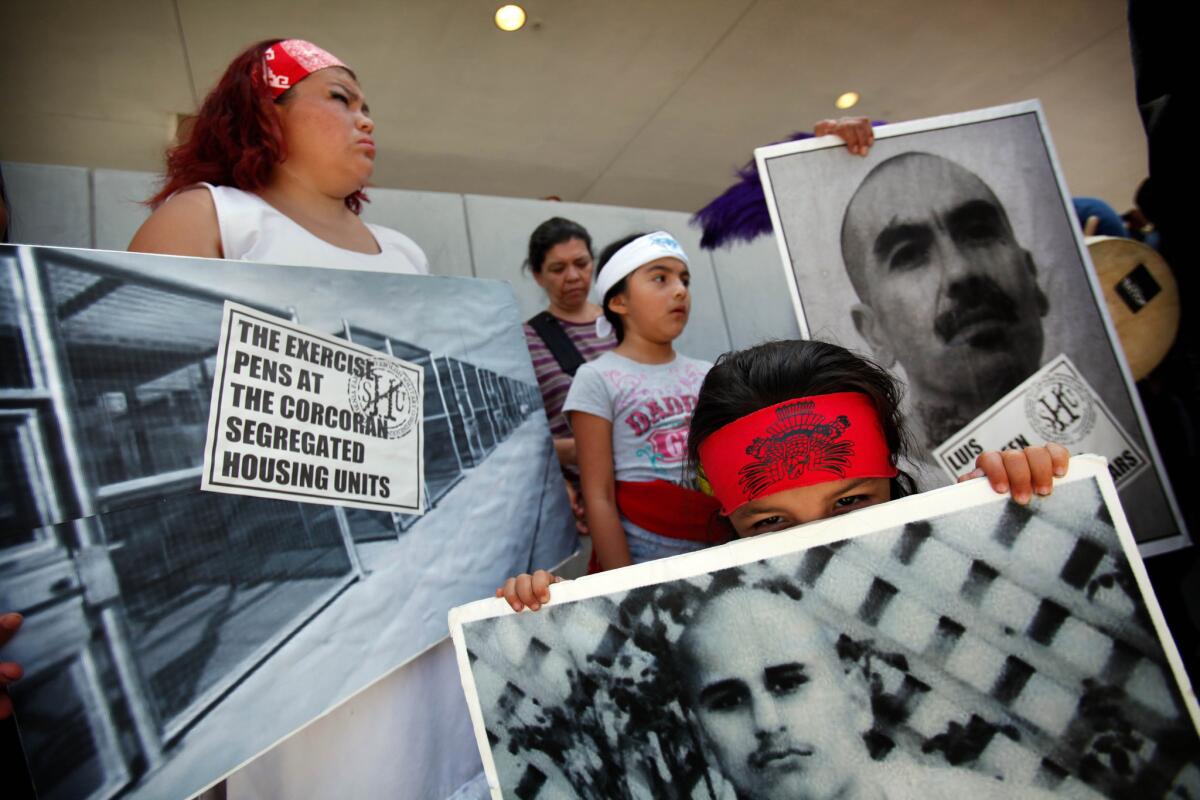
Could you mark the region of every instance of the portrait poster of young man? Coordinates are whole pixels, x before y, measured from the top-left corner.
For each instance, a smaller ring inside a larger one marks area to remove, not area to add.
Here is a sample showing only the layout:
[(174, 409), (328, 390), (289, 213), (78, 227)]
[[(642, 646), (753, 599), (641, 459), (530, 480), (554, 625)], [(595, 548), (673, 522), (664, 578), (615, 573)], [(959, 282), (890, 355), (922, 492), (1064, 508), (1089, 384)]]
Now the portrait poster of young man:
[(1021, 507), (974, 481), (707, 550), (553, 585), (550, 602), (538, 611), (516, 613), (500, 598), (452, 610), (450, 624), (475, 731), (494, 798), (859, 799), (1192, 796), (1200, 789), (1200, 711), (1149, 585), (1104, 461), (1078, 456), (1052, 494)]
[(902, 379), (906, 387), (905, 410), (912, 425), (919, 481), (925, 487), (945, 484), (970, 469), (978, 452), (1055, 441), (1075, 451), (1105, 455), (1144, 556), (1181, 547), (1189, 541), (1102, 300), (1056, 159), (1040, 104), (1032, 102), (875, 128), (876, 142), (865, 159), (852, 156), (830, 136), (759, 148), (756, 157), (802, 335), (833, 342), (867, 355)]

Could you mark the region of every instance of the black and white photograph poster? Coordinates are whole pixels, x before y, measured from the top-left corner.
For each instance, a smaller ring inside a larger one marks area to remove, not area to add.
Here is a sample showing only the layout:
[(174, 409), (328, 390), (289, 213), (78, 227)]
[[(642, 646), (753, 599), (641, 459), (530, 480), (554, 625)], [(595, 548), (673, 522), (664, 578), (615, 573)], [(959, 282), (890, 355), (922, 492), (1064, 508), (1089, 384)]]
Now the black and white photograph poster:
[[(578, 540), (510, 285), (502, 282), (57, 248), (0, 246), (0, 429), (4, 436), (0, 538), (0, 609), (24, 613), (25, 625), (3, 654), (25, 666), (25, 677), (12, 689), (18, 727), (40, 798), (189, 798), (446, 638), (448, 609), (492, 592), (510, 574), (558, 565), (575, 551)], [(323, 497), (202, 490), (205, 450), (216, 433), (225, 451), (211, 462), (218, 480), (266, 481), (271, 491), (312, 490)], [(220, 420), (212, 414), (215, 383), (229, 404)], [(443, 710), (412, 709), (414, 727)], [(388, 442), (399, 444), (396, 469), (385, 464)]]
[[(945, 485), (972, 469), (979, 449), (1014, 447), (1056, 440), (1075, 452), (1094, 452), (1109, 459), (1133, 531), (1144, 557), (1186, 546), (1189, 540), (1097, 281), (1038, 101), (877, 127), (875, 143), (865, 158), (850, 155), (839, 139), (829, 136), (760, 148), (754, 151), (802, 336), (834, 342), (867, 355), (905, 383), (904, 411), (915, 441), (912, 469), (923, 488)], [(1038, 373), (1062, 356), (1069, 361), (1074, 374), (1069, 393), (1046, 385)], [(1105, 424), (1080, 424), (1083, 417)]]
[(697, 800), (860, 797), (914, 799), (1199, 797), (1200, 788), (1200, 709), (1152, 592), (1104, 459), (1081, 455), (1049, 496), (1020, 507), (978, 479), (784, 531), (554, 585), (550, 603), (537, 612), (514, 613), (502, 599), (477, 602), (451, 611), (450, 624), (478, 742), (494, 798), (651, 798)]

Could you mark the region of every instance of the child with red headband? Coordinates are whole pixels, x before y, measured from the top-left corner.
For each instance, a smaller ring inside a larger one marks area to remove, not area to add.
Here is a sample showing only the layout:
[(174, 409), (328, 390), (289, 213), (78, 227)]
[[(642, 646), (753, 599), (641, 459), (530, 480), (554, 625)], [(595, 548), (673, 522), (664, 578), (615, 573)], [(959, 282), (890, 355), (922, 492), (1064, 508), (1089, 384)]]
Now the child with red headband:
[(587, 521), (593, 544), (592, 571), (615, 568), (701, 548), (712, 542), (707, 522), (717, 503), (694, 489), (685, 469), (687, 426), (702, 382), (711, 364), (676, 353), (672, 343), (684, 331), (690, 311), (688, 256), (671, 234), (661, 231), (626, 238), (612, 244), (601, 254), (596, 284), (604, 315), (596, 320), (598, 337), (616, 336), (617, 347), (579, 368), (563, 406), (575, 437)]
[[(908, 442), (899, 408), (900, 390), (890, 373), (844, 348), (818, 341), (776, 341), (722, 356), (706, 377), (690, 425), (688, 452), (701, 480), (720, 505), (713, 522), (725, 528), (726, 538), (753, 536), (841, 514), (914, 493), (914, 481), (901, 470)], [(1070, 453), (1056, 443), (1022, 450), (983, 453), (976, 461), (976, 470), (959, 480), (986, 477), (997, 492), (1011, 492), (1014, 501), (1027, 504), (1033, 495), (1050, 495), (1054, 478), (1066, 474)], [(536, 610), (549, 600), (549, 585), (561, 579), (544, 571), (512, 577), (496, 592), (516, 610)]]

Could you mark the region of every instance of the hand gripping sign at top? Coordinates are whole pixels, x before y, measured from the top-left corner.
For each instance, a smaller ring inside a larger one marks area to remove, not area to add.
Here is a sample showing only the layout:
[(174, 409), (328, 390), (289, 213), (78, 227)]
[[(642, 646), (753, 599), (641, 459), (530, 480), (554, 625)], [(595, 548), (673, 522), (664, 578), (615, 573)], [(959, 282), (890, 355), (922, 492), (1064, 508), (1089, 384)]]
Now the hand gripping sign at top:
[[(915, 433), (915, 472), (923, 488), (944, 484), (971, 469), (977, 451), (1058, 442), (1077, 452), (1094, 452), (1107, 457), (1144, 556), (1184, 546), (1188, 538), (1131, 381), (1072, 212), (1039, 103), (1032, 102), (875, 128), (876, 142), (866, 158), (851, 158), (834, 136), (758, 148), (755, 155), (802, 335), (827, 340), (868, 354), (905, 380), (905, 412)], [(1057, 425), (1045, 419), (1056, 388), (1069, 384), (1077, 407), (1090, 413), (1093, 425)]]

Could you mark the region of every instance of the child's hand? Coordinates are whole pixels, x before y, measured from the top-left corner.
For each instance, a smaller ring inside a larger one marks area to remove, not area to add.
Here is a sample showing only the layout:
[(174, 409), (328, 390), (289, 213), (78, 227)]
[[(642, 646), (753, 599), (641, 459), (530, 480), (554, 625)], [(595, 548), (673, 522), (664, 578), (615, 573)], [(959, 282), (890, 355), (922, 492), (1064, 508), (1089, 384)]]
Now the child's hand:
[(866, 157), (874, 140), (874, 133), (870, 121), (867, 117), (845, 117), (838, 119), (827, 119), (818, 121), (814, 126), (813, 131), (814, 136), (820, 136), (832, 134), (837, 135), (845, 141), (848, 151), (852, 154)]
[(517, 613), (526, 608), (532, 611), (537, 611), (550, 600), (550, 585), (565, 580), (544, 570), (539, 570), (531, 575), (526, 573), (507, 579), (502, 587), (496, 590), (495, 596), (504, 599)]
[(986, 476), (993, 489), (999, 493), (1011, 492), (1012, 499), (1019, 504), (1027, 504), (1034, 493), (1042, 496), (1049, 495), (1052, 490), (1054, 477), (1063, 477), (1067, 472), (1070, 455), (1066, 448), (1057, 444), (1049, 443), (1040, 447), (1027, 447), (1022, 450), (988, 451), (977, 457), (975, 470), (960, 477), (959, 482)]

